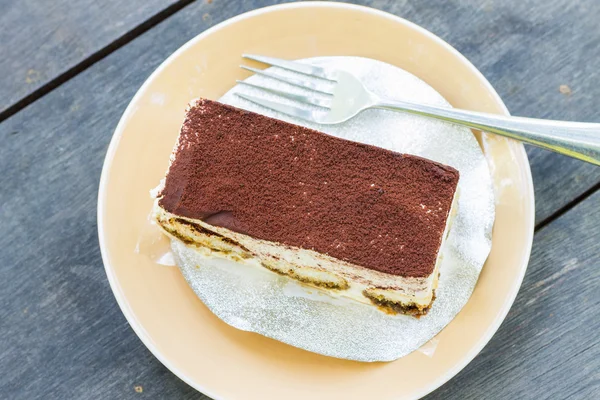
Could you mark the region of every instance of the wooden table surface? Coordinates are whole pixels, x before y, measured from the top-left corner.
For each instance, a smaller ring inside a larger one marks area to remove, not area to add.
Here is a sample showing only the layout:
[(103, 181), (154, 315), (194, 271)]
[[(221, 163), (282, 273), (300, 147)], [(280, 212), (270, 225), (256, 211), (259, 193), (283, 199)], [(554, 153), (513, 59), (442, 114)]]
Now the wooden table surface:
[[(185, 384), (158, 362), (137, 338), (119, 310), (106, 279), (98, 245), (96, 218), (97, 191), (103, 159), (115, 126), (132, 96), (153, 70), (178, 47), (211, 26), (243, 12), (279, 2), (263, 0), (233, 1), (131, 0), (80, 1), (0, 0), (0, 399), (76, 398), (137, 399), (208, 399)], [(528, 147), (536, 194), (536, 231), (530, 264), (521, 291), (505, 322), (484, 350), (456, 377), (426, 399), (591, 399), (600, 397), (600, 168), (532, 147)], [(421, 25), (450, 43), (475, 64), (494, 86), (514, 115), (584, 121), (600, 121), (600, 0), (369, 0), (355, 2), (387, 11)]]

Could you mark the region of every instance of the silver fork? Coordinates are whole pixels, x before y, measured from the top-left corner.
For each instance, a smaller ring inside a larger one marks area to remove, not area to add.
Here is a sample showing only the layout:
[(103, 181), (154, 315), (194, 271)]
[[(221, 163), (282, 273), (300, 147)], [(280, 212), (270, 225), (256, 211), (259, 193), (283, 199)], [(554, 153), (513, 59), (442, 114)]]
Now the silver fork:
[[(337, 124), (348, 120), (366, 109), (375, 108), (412, 113), (508, 137), (576, 158), (600, 166), (600, 124), (546, 120), (518, 117), (512, 117), (455, 109), (445, 108), (409, 102), (386, 99), (368, 90), (357, 77), (345, 71), (325, 69), (321, 67), (266, 56), (243, 54), (244, 58), (256, 61), (299, 73), (305, 76), (301, 78), (283, 76), (270, 71), (257, 69), (242, 65), (244, 69), (300, 87), (316, 91), (326, 95), (325, 99), (318, 96), (296, 94), (242, 81), (237, 81), (301, 103), (316, 105), (323, 110), (290, 105), (241, 93), (235, 93), (240, 97), (260, 105), (285, 114), (319, 124)], [(323, 85), (317, 84), (316, 80), (327, 80), (331, 89), (323, 89)]]

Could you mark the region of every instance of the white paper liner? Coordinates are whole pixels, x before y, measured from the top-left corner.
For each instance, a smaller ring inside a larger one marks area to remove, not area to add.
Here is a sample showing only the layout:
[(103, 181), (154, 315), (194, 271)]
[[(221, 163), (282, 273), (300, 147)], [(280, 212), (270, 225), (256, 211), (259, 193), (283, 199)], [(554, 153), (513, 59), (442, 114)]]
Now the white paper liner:
[[(312, 124), (277, 113), (246, 101), (234, 95), (237, 91), (289, 103), (294, 103), (243, 85), (237, 85), (221, 98), (222, 102), (325, 132), (343, 138), (387, 148), (394, 151), (419, 155), (454, 167), (460, 171), (458, 211), (443, 252), (444, 256), (440, 269), (440, 279), (435, 301), (429, 313), (419, 319), (402, 315), (389, 315), (373, 307), (337, 296), (332, 296), (261, 268), (237, 263), (220, 258), (209, 258), (175, 240), (172, 245), (176, 261), (189, 284), (207, 307), (225, 322), (239, 329), (255, 332), (312, 352), (334, 357), (360, 361), (392, 361), (420, 348), (424, 354), (431, 356), (437, 345), (435, 335), (449, 323), (468, 301), (491, 247), (491, 234), (494, 218), (494, 195), (487, 162), (471, 130), (416, 116), (381, 110), (369, 110), (343, 124), (333, 126)], [(319, 57), (302, 61), (321, 66), (346, 70), (356, 75), (374, 92), (392, 98), (450, 107), (443, 97), (427, 84), (403, 70), (379, 61), (356, 57)], [(246, 81), (305, 94), (302, 89), (254, 74)], [(277, 74), (292, 76), (300, 76), (277, 68), (270, 69)]]

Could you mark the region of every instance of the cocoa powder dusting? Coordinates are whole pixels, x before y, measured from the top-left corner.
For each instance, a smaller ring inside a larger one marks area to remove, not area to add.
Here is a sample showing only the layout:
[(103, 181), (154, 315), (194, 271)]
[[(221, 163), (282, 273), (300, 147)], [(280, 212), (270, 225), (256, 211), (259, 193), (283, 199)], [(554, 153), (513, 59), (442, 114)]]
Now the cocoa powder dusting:
[(312, 130), (208, 100), (199, 100), (187, 113), (158, 205), (173, 214), (198, 219), (261, 239), (312, 250), (371, 269), (396, 275), (416, 277), (429, 276), (433, 270), (459, 176), (455, 169), (421, 158), (337, 138)]

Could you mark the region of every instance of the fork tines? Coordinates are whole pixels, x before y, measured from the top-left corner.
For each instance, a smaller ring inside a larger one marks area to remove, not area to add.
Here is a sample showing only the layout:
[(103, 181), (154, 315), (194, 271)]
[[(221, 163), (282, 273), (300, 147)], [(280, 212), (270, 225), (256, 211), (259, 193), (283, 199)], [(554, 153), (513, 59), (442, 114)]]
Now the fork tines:
[[(305, 78), (298, 76), (281, 75), (268, 70), (262, 70), (244, 65), (240, 65), (240, 67), (259, 75), (270, 78), (304, 89), (310, 90), (329, 97), (333, 94), (332, 85), (336, 83), (336, 71), (329, 71), (320, 67), (266, 56), (245, 54), (241, 57), (267, 64), (300, 74), (312, 78)], [(331, 99), (320, 98), (316, 96), (297, 94), (264, 86), (260, 84), (238, 80), (237, 82), (267, 92), (302, 103), (325, 108), (331, 108)], [(305, 112), (306, 110), (272, 101), (241, 93), (235, 93), (240, 97), (266, 107), (298, 117), (306, 118)]]
[(320, 67), (271, 57), (247, 54), (243, 54), (242, 57), (248, 59), (275, 66), (292, 71), (319, 78), (326, 79), (332, 81), (337, 81), (335, 71), (328, 71)]

